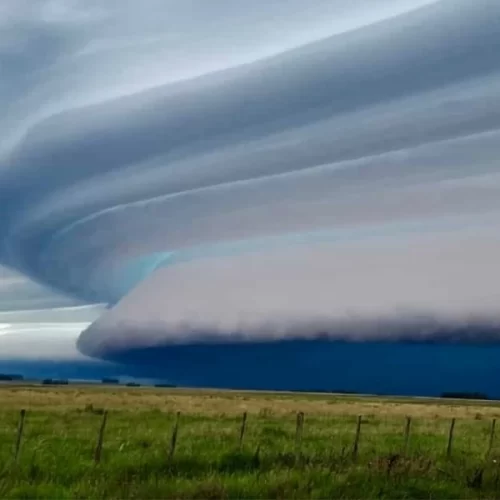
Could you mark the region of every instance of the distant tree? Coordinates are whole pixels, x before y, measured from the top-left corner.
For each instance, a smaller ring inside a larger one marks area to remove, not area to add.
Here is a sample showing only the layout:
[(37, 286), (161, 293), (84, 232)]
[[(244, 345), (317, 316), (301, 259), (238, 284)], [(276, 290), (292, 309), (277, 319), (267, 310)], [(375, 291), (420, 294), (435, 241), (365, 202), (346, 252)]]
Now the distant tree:
[(25, 378), (21, 375), (15, 374), (0, 374), (0, 381), (17, 381), (22, 380)]
[(110, 378), (103, 378), (101, 382), (103, 384), (118, 384), (119, 382), (119, 380), (118, 379)]
[(441, 395), (442, 398), (457, 399), (461, 399), (482, 400), (487, 400), (489, 399), (488, 395), (483, 393), (477, 392), (443, 392)]
[(48, 379), (43, 379), (42, 382), (43, 385), (68, 385), (69, 383), (69, 381), (65, 379), (55, 380), (57, 379), (46, 378)]

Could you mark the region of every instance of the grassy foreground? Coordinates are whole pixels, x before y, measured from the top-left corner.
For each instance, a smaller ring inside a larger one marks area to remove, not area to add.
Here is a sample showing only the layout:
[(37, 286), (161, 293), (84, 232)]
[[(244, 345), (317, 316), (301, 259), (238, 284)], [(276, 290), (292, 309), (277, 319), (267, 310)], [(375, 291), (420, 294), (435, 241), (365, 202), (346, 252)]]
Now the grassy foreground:
[[(500, 417), (500, 408), (497, 404), (364, 398), (345, 396), (249, 393), (110, 387), (46, 387), (0, 386), (0, 498), (403, 498), (500, 498), (500, 438), (488, 454), (492, 418)], [(95, 450), (104, 409), (108, 410), (101, 460), (95, 464)], [(27, 410), (18, 460), (14, 460), (20, 408)], [(296, 412), (304, 412), (302, 439), (296, 439)], [(175, 449), (172, 457), (172, 435), (177, 411), (181, 411)], [(353, 454), (358, 415), (362, 415), (357, 458)], [(450, 458), (447, 454), (450, 420), (456, 418)], [(241, 450), (239, 446), (243, 411), (248, 414)], [(408, 446), (405, 447), (406, 415), (412, 416)]]

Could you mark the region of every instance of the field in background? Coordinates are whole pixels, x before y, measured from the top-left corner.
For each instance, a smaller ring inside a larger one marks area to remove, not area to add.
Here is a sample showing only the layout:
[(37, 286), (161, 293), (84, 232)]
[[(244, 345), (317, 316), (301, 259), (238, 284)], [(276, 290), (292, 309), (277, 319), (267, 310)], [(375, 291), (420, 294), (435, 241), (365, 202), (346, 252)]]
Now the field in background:
[[(285, 394), (91, 386), (37, 387), (6, 385), (0, 387), (0, 497), (15, 498), (321, 498), (329, 497), (442, 498), (495, 498), (500, 495), (500, 442), (491, 441), (492, 419), (500, 417), (500, 405), (495, 403), (436, 400), (398, 399), (310, 394)], [(105, 410), (108, 411), (100, 460), (96, 463), (96, 445)], [(21, 408), (27, 410), (17, 461), (15, 454)], [(304, 412), (303, 428), (297, 433), (297, 412)], [(358, 415), (362, 415), (357, 454), (355, 450)], [(456, 419), (450, 449), (449, 442), (451, 418)], [(242, 415), (247, 412), (244, 434), (241, 442)], [(178, 412), (178, 434), (173, 433)], [(409, 429), (406, 416), (412, 417)]]

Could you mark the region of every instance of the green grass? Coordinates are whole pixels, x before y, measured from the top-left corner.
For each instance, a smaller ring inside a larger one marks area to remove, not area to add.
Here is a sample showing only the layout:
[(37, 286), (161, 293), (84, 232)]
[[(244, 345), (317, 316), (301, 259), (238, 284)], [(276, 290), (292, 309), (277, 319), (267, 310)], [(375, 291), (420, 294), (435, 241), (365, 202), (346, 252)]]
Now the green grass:
[[(18, 405), (13, 394), (2, 393), (2, 387), (0, 394), (5, 403), (0, 410), (0, 498), (375, 498), (500, 498), (500, 442), (486, 458), (491, 422), (491, 407), (474, 407), (473, 418), (457, 418), (451, 459), (446, 457), (450, 413), (461, 415), (463, 408), (457, 403), (442, 409), (443, 415), (428, 416), (428, 412), (415, 405), (408, 453), (403, 453), (405, 420), (396, 401), (387, 400), (388, 413), (384, 405), (373, 407), (375, 399), (353, 401), (363, 418), (357, 460), (352, 455), (357, 415), (340, 412), (347, 403), (340, 398), (319, 398), (319, 407), (307, 407), (308, 398), (299, 395), (286, 397), (269, 394), (190, 393), (179, 404), (181, 411), (176, 449), (172, 461), (168, 459), (175, 414), (174, 408), (164, 409), (162, 402), (174, 393), (141, 389), (123, 391), (119, 404), (114, 404), (112, 394), (122, 389), (79, 388), (80, 397), (93, 398), (109, 411), (101, 463), (94, 464), (94, 452), (102, 419), (99, 408), (76, 404), (71, 389), (32, 389), (31, 406), (24, 389), (20, 389)], [(19, 459), (13, 461), (20, 407), (28, 407)], [(295, 439), (296, 407), (306, 406), (302, 443), (298, 454)], [(243, 447), (238, 449), (242, 409), (249, 411)], [(212, 407), (215, 397), (225, 402)], [(56, 392), (60, 400), (57, 406), (52, 398)], [(219, 414), (213, 408), (224, 408)], [(120, 403), (124, 397), (128, 407)], [(148, 398), (149, 406), (140, 398)]]

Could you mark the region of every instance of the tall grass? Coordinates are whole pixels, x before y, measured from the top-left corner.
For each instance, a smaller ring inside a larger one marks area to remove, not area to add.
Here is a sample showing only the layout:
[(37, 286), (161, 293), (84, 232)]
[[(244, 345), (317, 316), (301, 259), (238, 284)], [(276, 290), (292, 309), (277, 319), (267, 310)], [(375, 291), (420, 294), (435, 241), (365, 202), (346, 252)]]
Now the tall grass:
[(182, 412), (179, 418), (174, 452), (172, 453), (172, 436), (177, 412), (160, 409), (134, 408), (134, 396), (130, 396), (130, 409), (121, 407), (109, 410), (99, 463), (95, 463), (95, 452), (103, 416), (103, 408), (89, 403), (81, 407), (69, 404), (58, 407), (37, 405), (27, 411), (18, 460), (14, 460), (20, 410), (14, 403), (0, 412), (0, 498), (374, 498), (495, 498), (500, 495), (500, 435), (498, 446), (495, 438), (490, 452), (491, 418), (486, 418), (477, 407), (473, 418), (458, 418), (455, 425), (451, 457), (447, 457), (450, 418), (417, 415), (412, 418), (411, 431), (406, 445), (406, 419), (397, 412), (379, 415), (366, 405), (360, 428), (357, 456), (352, 453), (358, 424), (356, 415), (343, 415), (305, 411), (301, 438), (297, 440), (297, 416), (295, 411), (281, 411), (282, 403), (279, 397), (266, 396), (270, 407), (248, 413), (243, 439), (240, 446), (243, 409), (237, 407), (234, 412), (204, 413), (202, 401), (189, 412)]

